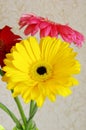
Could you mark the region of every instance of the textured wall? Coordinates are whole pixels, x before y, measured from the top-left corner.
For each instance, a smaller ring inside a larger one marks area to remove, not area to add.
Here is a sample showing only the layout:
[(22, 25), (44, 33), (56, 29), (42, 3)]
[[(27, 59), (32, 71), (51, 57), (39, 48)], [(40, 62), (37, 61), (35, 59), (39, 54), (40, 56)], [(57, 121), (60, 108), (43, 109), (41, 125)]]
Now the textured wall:
[[(13, 27), (14, 28), (14, 32), (19, 32), (19, 34), (23, 34), (18, 31), (18, 27), (17, 23), (20, 16), (24, 13), (28, 13), (32, 12), (38, 15), (46, 17), (59, 23), (69, 23), (71, 27), (72, 27), (81, 32), (85, 35), (86, 33), (86, 0), (0, 0), (0, 28), (7, 24)], [(75, 48), (79, 53), (78, 59), (80, 60), (82, 68), (81, 73), (78, 77), (80, 84), (78, 87), (73, 88), (73, 94), (67, 98), (58, 97), (56, 102), (55, 103), (51, 103), (48, 101), (45, 102), (44, 107), (40, 109), (36, 115), (35, 119), (37, 123), (39, 130), (86, 130), (86, 68), (85, 70), (86, 62), (86, 49), (85, 45), (80, 49), (76, 49), (76, 46)], [(2, 102), (5, 104), (12, 110), (17, 114), (16, 106), (15, 106), (14, 102), (11, 98), (10, 92), (5, 88), (5, 83), (0, 82), (0, 102)], [(7, 130), (11, 130), (14, 125), (10, 118), (1, 110), (0, 111), (0, 124), (2, 124), (6, 129)], [(24, 105), (25, 110), (26, 108), (26, 113), (28, 113), (28, 105)]]

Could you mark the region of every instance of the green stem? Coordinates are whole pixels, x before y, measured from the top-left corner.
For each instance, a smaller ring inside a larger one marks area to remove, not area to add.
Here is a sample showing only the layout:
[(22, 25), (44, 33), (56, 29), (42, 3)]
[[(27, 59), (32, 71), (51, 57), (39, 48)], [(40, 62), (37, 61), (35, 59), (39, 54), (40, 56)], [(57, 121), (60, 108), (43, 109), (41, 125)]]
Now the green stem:
[(36, 103), (32, 100), (31, 99), (30, 105), (30, 109), (29, 116), (29, 120), (31, 118), (32, 119), (36, 112), (37, 112), (38, 108)]
[(25, 116), (23, 108), (18, 97), (15, 97), (14, 99), (18, 107), (18, 109), (20, 113), (22, 120), (24, 124), (25, 126), (26, 124), (26, 120), (27, 122), (26, 116)]
[(24, 130), (29, 130), (31, 128), (36, 128), (36, 126), (33, 120), (33, 118), (36, 113), (38, 108), (36, 103), (32, 100), (31, 99), (30, 105), (29, 118), (27, 122), (26, 129)]
[(4, 104), (0, 103), (0, 108), (8, 114), (16, 124), (18, 128), (22, 130), (22, 126), (19, 121), (16, 117)]
[[(14, 99), (17, 105), (19, 111), (24, 124), (25, 126), (26, 124), (26, 120), (27, 122), (26, 117), (27, 116), (25, 116), (23, 108), (18, 98), (19, 97), (15, 97)], [(14, 114), (5, 106), (2, 104), (0, 104), (2, 109), (8, 113), (12, 118), (14, 121), (15, 122), (19, 123), (18, 122), (18, 121)], [(0, 75), (3, 76), (4, 74), (5, 73), (1, 70), (3, 69), (0, 69)], [(13, 92), (12, 90), (11, 92)], [(3, 108), (3, 106), (4, 106), (4, 107)]]

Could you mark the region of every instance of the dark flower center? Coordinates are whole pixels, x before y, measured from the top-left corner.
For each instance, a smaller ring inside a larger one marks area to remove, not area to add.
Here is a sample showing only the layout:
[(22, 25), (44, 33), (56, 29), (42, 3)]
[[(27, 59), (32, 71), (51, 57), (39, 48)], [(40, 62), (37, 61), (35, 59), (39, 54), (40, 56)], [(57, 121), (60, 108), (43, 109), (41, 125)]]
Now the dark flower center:
[(41, 66), (37, 68), (37, 73), (41, 75), (45, 74), (47, 71), (45, 67), (43, 66)]

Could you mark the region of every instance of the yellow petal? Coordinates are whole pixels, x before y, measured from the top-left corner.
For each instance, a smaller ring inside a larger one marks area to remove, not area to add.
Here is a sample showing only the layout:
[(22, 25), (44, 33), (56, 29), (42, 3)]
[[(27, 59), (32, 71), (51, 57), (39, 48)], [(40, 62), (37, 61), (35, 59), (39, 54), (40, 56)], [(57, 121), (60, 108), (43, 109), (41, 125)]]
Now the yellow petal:
[(45, 99), (45, 96), (41, 95), (37, 98), (39, 99), (36, 99), (37, 105), (37, 106), (42, 107), (43, 104)]
[(51, 92), (48, 96), (48, 97), (53, 103), (56, 99), (56, 95), (52, 93)]
[(40, 51), (39, 44), (37, 40), (35, 40), (37, 39), (33, 37), (29, 37), (28, 39), (30, 46), (35, 58), (38, 60), (40, 59), (40, 53), (41, 55)]
[(31, 62), (29, 58), (28, 54), (24, 45), (23, 44), (24, 41), (22, 41), (21, 44), (19, 43), (16, 44), (16, 50), (18, 51), (19, 55), (21, 55), (22, 58), (24, 62), (28, 63), (29, 65)]
[(58, 51), (59, 47), (61, 43), (61, 40), (57, 40), (56, 38), (45, 37), (47, 38), (43, 38), (40, 42), (40, 48), (42, 52), (42, 58), (47, 61), (53, 64), (54, 62), (55, 57)]
[(23, 57), (17, 52), (15, 51), (11, 54), (13, 54), (14, 60), (12, 62), (14, 66), (18, 69), (22, 71), (22, 70), (26, 72), (28, 71), (29, 64), (27, 63), (29, 62), (25, 62), (24, 59), (25, 58), (21, 58)]
[(65, 97), (70, 95), (71, 93), (72, 95), (72, 92), (69, 88), (60, 86), (56, 89), (58, 90), (58, 94)]

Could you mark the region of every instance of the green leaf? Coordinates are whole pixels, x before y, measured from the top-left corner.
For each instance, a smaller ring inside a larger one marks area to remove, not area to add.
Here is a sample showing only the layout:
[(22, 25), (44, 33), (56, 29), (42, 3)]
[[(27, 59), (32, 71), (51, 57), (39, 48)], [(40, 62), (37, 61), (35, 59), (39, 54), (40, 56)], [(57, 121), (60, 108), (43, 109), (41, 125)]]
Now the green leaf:
[(4, 104), (0, 103), (0, 108), (7, 113), (16, 124), (18, 128), (22, 128), (22, 127), (19, 121), (14, 114), (14, 113), (11, 112)]
[(1, 70), (3, 69), (0, 69), (0, 75), (3, 76), (4, 74), (5, 73)]

